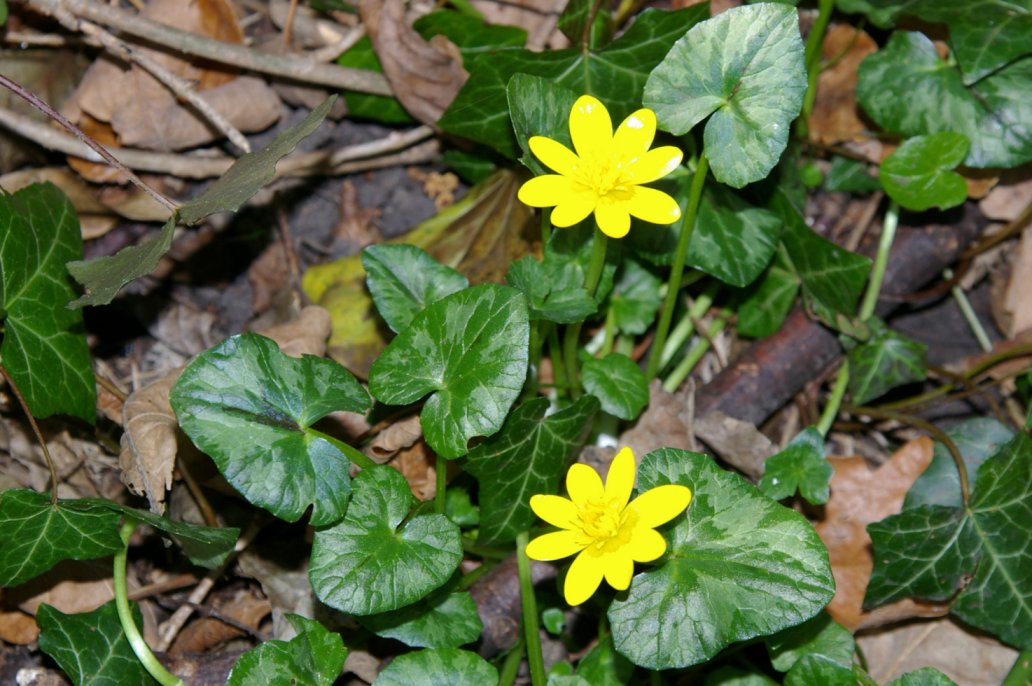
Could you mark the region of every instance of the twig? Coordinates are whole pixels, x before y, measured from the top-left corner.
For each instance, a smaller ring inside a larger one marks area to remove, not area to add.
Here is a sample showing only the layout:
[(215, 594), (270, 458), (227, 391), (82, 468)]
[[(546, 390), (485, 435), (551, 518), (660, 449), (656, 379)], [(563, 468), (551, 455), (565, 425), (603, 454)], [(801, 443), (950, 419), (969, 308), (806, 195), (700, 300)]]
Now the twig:
[(319, 63), (329, 62), (334, 60), (355, 45), (360, 39), (366, 35), (365, 30), (363, 26), (357, 26), (351, 30), (338, 41), (329, 45), (311, 51), (306, 54), (307, 59)]
[(393, 95), (392, 91), (385, 77), (379, 73), (327, 64), (318, 64), (301, 57), (268, 53), (245, 46), (223, 42), (176, 29), (91, 0), (17, 0), (42, 13), (52, 17), (62, 7), (76, 15), (119, 30), (133, 36), (164, 47), (175, 52), (203, 58), (223, 64), (296, 81), (379, 95)]
[(46, 463), (50, 471), (52, 487), (51, 496), (51, 503), (56, 504), (58, 500), (58, 477), (55, 465), (40, 429), (17, 385), (6, 368), (0, 362), (0, 372), (18, 401), (40, 445)]
[(298, 0), (290, 0), (290, 3), (282, 36), (284, 50), (289, 52), (291, 44), (292, 32), (293, 25), (297, 10), (298, 4)]
[(379, 139), (335, 150), (326, 150), (302, 153), (286, 158), (277, 168), (277, 173), (282, 176), (301, 175), (306, 169), (334, 169), (355, 160), (375, 157), (382, 154), (407, 148), (433, 135), (433, 128), (424, 125), (402, 132), (393, 132)]

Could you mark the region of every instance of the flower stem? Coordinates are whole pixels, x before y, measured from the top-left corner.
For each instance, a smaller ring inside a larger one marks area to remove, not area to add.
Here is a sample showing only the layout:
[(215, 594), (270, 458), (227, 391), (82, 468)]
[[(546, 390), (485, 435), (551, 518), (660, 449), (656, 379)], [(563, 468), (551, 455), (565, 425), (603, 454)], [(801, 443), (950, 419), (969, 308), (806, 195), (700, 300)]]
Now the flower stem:
[(447, 482), (447, 460), (437, 455), (435, 466), (436, 478), (436, 482), (434, 504), (434, 509), (437, 514), (443, 514), (445, 510), (445, 505)]
[(183, 681), (165, 669), (150, 649), (135, 623), (128, 600), (126, 577), (127, 555), (130, 538), (138, 523), (132, 520), (127, 520), (121, 527), (119, 533), (123, 546), (114, 554), (113, 565), (113, 586), (117, 613), (125, 635), (138, 659), (150, 675), (163, 686), (183, 686)]
[[(571, 396), (575, 400), (580, 397), (579, 376), (579, 366), (577, 355), (579, 340), (583, 322), (578, 322), (567, 326), (564, 338), (564, 347), (563, 351)], [(608, 237), (597, 228), (593, 236), (592, 249), (586, 274), (584, 287), (591, 298), (595, 296), (605, 264)]]
[(891, 201), (883, 221), (883, 225), (875, 261), (872, 270), (869, 283), (859, 313), (860, 320), (865, 321), (873, 315), (884, 279), (887, 264), (890, 251), (898, 225), (899, 205), (895, 201)]
[(817, 428), (823, 438), (826, 436), (841, 406), (850, 376), (848, 359), (845, 359), (837, 375), (830, 395), (820, 418)]
[(694, 368), (702, 358), (711, 345), (710, 341), (726, 327), (729, 317), (726, 313), (715, 319), (705, 335), (701, 337), (666, 379), (663, 384), (663, 389), (672, 394), (677, 390), (681, 383)]
[(530, 561), (525, 552), (528, 543), (529, 535), (525, 529), (517, 535), (516, 544), (517, 565), (520, 588), (522, 613), (527, 658), (531, 676), (531, 682), (533, 686), (546, 686), (546, 681), (542, 649), (540, 641), (537, 608), (532, 579)]
[(668, 284), (668, 289), (650, 353), (646, 374), (648, 380), (655, 378), (659, 371), (661, 357), (679, 295), (685, 260), (703, 189), (708, 172), (708, 159), (704, 151), (700, 154), (690, 189), (686, 211), (682, 219), (682, 223)]
[(512, 686), (515, 682), (517, 676), (524, 652), (524, 643), (521, 639), (510, 650), (505, 656), (499, 674), (498, 686)]
[(569, 388), (566, 377), (561, 348), (557, 327), (551, 326), (548, 335), (549, 353), (552, 364), (553, 376), (553, 385), (560, 391)]
[(551, 218), (552, 208), (543, 208), (541, 214), (541, 227), (542, 249), (548, 244), (551, 234)]
[(355, 448), (325, 433), (310, 427), (305, 430), (315, 436), (325, 440), (341, 451), (353, 463), (362, 469), (368, 469), (377, 466), (375, 462), (363, 453)]

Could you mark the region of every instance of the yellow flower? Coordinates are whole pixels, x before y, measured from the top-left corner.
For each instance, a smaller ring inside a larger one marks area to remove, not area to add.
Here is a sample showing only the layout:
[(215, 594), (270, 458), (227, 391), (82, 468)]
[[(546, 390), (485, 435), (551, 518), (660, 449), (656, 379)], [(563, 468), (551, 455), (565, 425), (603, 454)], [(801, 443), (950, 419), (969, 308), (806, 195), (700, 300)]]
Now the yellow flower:
[(526, 551), (528, 558), (550, 562), (578, 553), (567, 574), (564, 586), (564, 595), (569, 605), (579, 605), (595, 593), (603, 578), (616, 590), (627, 590), (632, 579), (634, 562), (650, 562), (660, 557), (666, 550), (666, 540), (655, 529), (678, 515), (686, 509), (692, 498), (691, 490), (682, 485), (665, 485), (650, 489), (629, 502), (635, 478), (635, 460), (631, 449), (624, 447), (613, 460), (604, 486), (598, 473), (586, 464), (574, 464), (568, 472), (566, 481), (570, 499), (552, 495), (534, 495), (529, 502), (533, 510), (540, 518), (562, 530), (537, 537), (528, 544)]
[(682, 152), (672, 145), (649, 150), (656, 132), (656, 117), (651, 109), (640, 109), (623, 121), (614, 135), (610, 115), (602, 103), (592, 96), (584, 95), (577, 100), (569, 115), (569, 128), (576, 154), (559, 142), (543, 136), (529, 138), (530, 149), (541, 162), (557, 173), (535, 177), (521, 186), (518, 195), (520, 200), (531, 207), (555, 207), (550, 220), (556, 227), (569, 227), (581, 221), (593, 212), (600, 231), (613, 238), (626, 236), (630, 226), (630, 215), (655, 224), (672, 224), (680, 218), (680, 208), (672, 197), (661, 191), (640, 185), (659, 179), (673, 171), (681, 162)]

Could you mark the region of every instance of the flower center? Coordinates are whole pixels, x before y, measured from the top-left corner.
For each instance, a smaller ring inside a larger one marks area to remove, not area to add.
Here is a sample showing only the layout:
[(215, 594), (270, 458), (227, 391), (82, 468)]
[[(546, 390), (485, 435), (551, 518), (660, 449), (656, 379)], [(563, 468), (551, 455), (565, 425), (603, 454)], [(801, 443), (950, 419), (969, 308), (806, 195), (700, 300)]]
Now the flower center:
[(583, 166), (580, 182), (595, 192), (598, 197), (602, 197), (614, 192), (624, 192), (628, 190), (628, 183), (624, 173), (623, 166), (619, 161), (601, 156), (596, 156)]

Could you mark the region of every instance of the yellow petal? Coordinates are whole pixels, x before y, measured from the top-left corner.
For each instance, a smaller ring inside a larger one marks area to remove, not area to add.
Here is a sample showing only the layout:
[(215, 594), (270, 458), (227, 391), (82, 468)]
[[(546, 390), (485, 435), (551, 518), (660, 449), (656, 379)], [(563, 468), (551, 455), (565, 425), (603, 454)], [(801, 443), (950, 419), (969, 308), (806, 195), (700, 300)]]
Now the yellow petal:
[(600, 230), (610, 238), (618, 239), (626, 236), (630, 228), (629, 201), (614, 201), (604, 197), (600, 199), (595, 211), (595, 219)]
[(530, 505), (535, 514), (549, 524), (565, 529), (574, 529), (578, 513), (577, 507), (571, 500), (555, 495), (533, 495), (530, 500)]
[(595, 193), (581, 184), (571, 181), (568, 191), (558, 200), (557, 205), (551, 216), (551, 221), (554, 226), (561, 228), (572, 226), (583, 220), (595, 209), (598, 199)]
[(621, 550), (627, 553), (634, 562), (650, 562), (661, 557), (666, 550), (667, 543), (663, 536), (653, 529), (649, 528), (638, 528), (632, 533), (629, 543)]
[(578, 542), (578, 533), (571, 531), (560, 531), (542, 535), (531, 540), (526, 547), (526, 554), (528, 558), (541, 561), (550, 561), (564, 558), (579, 552), (584, 549), (584, 545)]
[(625, 447), (618, 452), (611, 462), (605, 485), (606, 497), (608, 501), (617, 503), (621, 509), (627, 505), (634, 485), (636, 468), (635, 459), (632, 451), (629, 447)]
[(564, 595), (568, 603), (572, 606), (580, 605), (592, 596), (602, 581), (604, 574), (601, 557), (592, 555), (585, 551), (576, 557), (568, 570), (564, 585)]
[(626, 164), (643, 156), (652, 144), (656, 130), (656, 118), (654, 112), (649, 109), (640, 109), (629, 116), (618, 127), (614, 136), (614, 146), (620, 160)]
[(556, 173), (567, 176), (575, 175), (580, 162), (577, 156), (564, 145), (552, 139), (541, 136), (534, 136), (529, 139), (529, 146), (534, 155), (544, 164)]
[(609, 585), (615, 589), (621, 591), (625, 590), (629, 587), (633, 574), (634, 564), (626, 548), (622, 548), (618, 552), (607, 555), (604, 560), (604, 576)]
[(534, 207), (551, 207), (557, 205), (572, 194), (574, 185), (571, 179), (560, 175), (541, 175), (533, 178), (523, 184), (518, 191), (518, 199), (525, 204)]
[[(683, 157), (682, 151), (674, 146), (662, 146), (639, 155), (634, 161), (627, 165), (624, 173), (626, 179), (635, 184), (646, 184), (661, 178), (672, 172), (680, 163)], [(630, 161), (631, 158), (621, 158)]]
[(597, 99), (588, 95), (583, 95), (575, 102), (569, 117), (569, 124), (572, 141), (577, 155), (582, 159), (586, 157), (608, 156), (612, 148), (613, 135), (611, 118), (605, 106)]
[(669, 195), (661, 191), (647, 187), (635, 186), (631, 197), (622, 204), (623, 210), (640, 219), (657, 224), (672, 224), (680, 218), (681, 212), (677, 202)]
[(660, 486), (650, 489), (631, 502), (627, 507), (637, 511), (639, 518), (637, 523), (639, 527), (653, 528), (663, 524), (677, 516), (686, 509), (692, 498), (691, 490), (685, 486), (669, 484)]
[(567, 475), (566, 484), (570, 498), (575, 504), (579, 505), (586, 502), (602, 500), (605, 492), (602, 481), (597, 472), (587, 465), (580, 463), (575, 463), (570, 468)]

